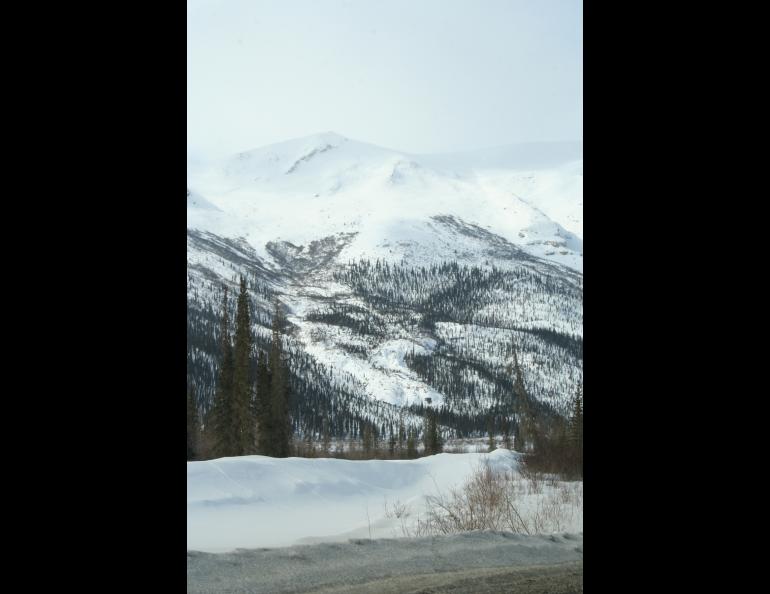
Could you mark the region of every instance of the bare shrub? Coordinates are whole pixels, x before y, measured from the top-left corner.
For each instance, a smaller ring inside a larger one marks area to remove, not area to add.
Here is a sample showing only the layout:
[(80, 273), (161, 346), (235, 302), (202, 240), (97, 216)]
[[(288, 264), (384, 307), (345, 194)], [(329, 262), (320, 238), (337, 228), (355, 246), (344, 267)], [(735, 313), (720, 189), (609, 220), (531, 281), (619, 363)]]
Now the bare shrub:
[(415, 530), (421, 534), (447, 534), (475, 530), (504, 531), (528, 534), (559, 532), (574, 524), (576, 519), (582, 519), (582, 483), (565, 483), (533, 472), (525, 476), (518, 475), (510, 470), (495, 470), (486, 460), (461, 487), (426, 498), (426, 516), (418, 519)]
[(400, 502), (400, 500), (396, 500), (395, 502), (389, 505), (386, 500), (385, 505), (385, 517), (389, 519), (396, 519), (399, 521), (399, 525), (402, 535), (406, 537), (415, 536), (414, 531), (409, 525), (409, 519), (411, 514), (407, 505)]

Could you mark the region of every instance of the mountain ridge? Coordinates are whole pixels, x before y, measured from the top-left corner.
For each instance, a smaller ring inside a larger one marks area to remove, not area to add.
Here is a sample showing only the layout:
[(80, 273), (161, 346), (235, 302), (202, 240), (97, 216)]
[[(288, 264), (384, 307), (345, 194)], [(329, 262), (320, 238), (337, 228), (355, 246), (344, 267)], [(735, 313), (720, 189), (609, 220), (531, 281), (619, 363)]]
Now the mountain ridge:
[[(188, 180), (189, 186), (224, 213), (214, 225), (212, 217), (188, 217), (188, 226), (209, 230), (222, 235), (244, 237), (266, 258), (265, 243), (278, 239), (300, 245), (332, 235), (339, 230), (359, 233), (357, 250), (351, 247), (346, 256), (398, 259), (402, 254), (385, 243), (409, 228), (407, 241), (420, 241), (427, 231), (424, 225), (432, 216), (453, 215), (503, 237), (534, 255), (582, 270), (582, 160), (571, 160), (555, 169), (484, 169), (472, 165), (446, 170), (447, 157), (422, 157), (355, 141), (333, 133), (324, 133), (262, 147), (213, 164)], [(436, 258), (452, 259), (453, 253), (436, 252)], [(461, 159), (455, 153), (450, 160)], [(285, 204), (289, 214), (279, 206)]]
[(217, 365), (218, 318), (224, 285), (231, 288), (231, 308), (239, 275), (247, 277), (257, 349), (266, 349), (274, 302), (278, 302), (288, 318), (284, 334), (295, 389), (295, 432), (319, 434), (324, 423), (321, 410), (334, 410), (333, 434), (347, 437), (369, 422), (385, 433), (402, 419), (419, 430), (426, 397), (440, 412), (441, 429), (448, 436), (484, 432), (490, 411), (513, 410), (509, 366), (514, 342), (533, 403), (548, 414), (561, 414), (582, 376), (582, 160), (572, 160), (574, 147), (561, 147), (557, 156), (535, 155), (528, 163), (561, 163), (548, 169), (498, 169), (516, 150), (486, 152), (481, 165), (456, 166), (463, 157), (423, 158), (325, 133), (263, 147), (217, 162), (188, 178), (188, 378), (204, 411), (210, 406)]

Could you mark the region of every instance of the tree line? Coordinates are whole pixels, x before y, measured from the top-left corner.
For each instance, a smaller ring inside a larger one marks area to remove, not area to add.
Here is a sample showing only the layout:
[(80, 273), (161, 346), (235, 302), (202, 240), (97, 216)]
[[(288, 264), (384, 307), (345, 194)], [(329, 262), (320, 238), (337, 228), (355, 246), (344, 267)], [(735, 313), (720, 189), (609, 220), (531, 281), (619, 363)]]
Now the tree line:
[[(501, 421), (513, 387), (500, 362), (506, 358), (506, 333), (514, 334), (532, 377), (532, 405), (558, 408), (557, 414), (566, 414), (564, 395), (582, 376), (582, 338), (559, 323), (556, 330), (543, 330), (520, 325), (521, 307), (543, 319), (553, 313), (558, 321), (572, 316), (582, 303), (582, 289), (573, 283), (522, 267), (511, 270), (482, 269), (450, 263), (418, 268), (384, 262), (362, 260), (334, 273), (335, 279), (350, 287), (364, 301), (360, 304), (327, 302), (318, 304), (304, 315), (306, 320), (320, 323), (312, 332), (322, 334), (326, 326), (347, 332), (334, 334), (335, 346), (355, 357), (364, 357), (397, 326), (435, 338), (435, 349), (429, 353), (408, 353), (404, 361), (423, 381), (446, 397), (436, 413), (447, 437), (477, 437), (486, 435), (488, 411)], [(325, 432), (338, 439), (362, 438), (367, 422), (375, 423), (382, 441), (386, 443), (395, 432), (401, 408), (369, 398), (360, 379), (312, 358), (288, 332), (283, 338), (284, 354), (290, 373), (292, 432), (304, 439), (309, 434), (319, 441)], [(188, 274), (188, 378), (201, 418), (205, 420), (215, 400), (220, 367), (221, 319), (216, 304), (221, 300), (223, 288), (194, 266)], [(267, 275), (247, 276), (256, 352), (268, 353), (273, 349), (268, 338), (273, 320), (274, 286)], [(422, 432), (426, 407), (409, 406), (407, 424)], [(251, 374), (256, 374), (257, 356), (253, 356)], [(582, 326), (582, 311), (574, 322)], [(492, 317), (497, 328), (486, 326)], [(236, 303), (230, 290), (231, 306)]]
[(219, 348), (220, 360), (217, 375), (213, 403), (202, 424), (198, 406), (192, 390), (188, 386), (188, 460), (203, 457), (221, 457), (260, 454), (283, 458), (289, 455), (292, 430), (290, 415), (291, 396), (288, 367), (281, 336), (281, 328), (284, 321), (279, 304), (275, 303), (269, 353), (255, 348), (255, 342), (251, 332), (251, 318), (246, 280), (241, 277), (235, 315), (235, 332), (231, 335), (227, 286), (224, 290), (219, 335)]
[[(490, 365), (481, 354), (496, 344), (482, 336), (462, 334), (462, 343), (450, 334), (444, 340), (436, 333), (437, 347), (431, 355), (409, 354), (404, 359), (411, 369), (447, 397), (441, 406), (412, 405), (403, 410), (384, 402), (371, 400), (361, 391), (356, 378), (317, 362), (283, 334), (288, 325), (276, 300), (271, 312), (265, 299), (258, 307), (248, 301), (250, 288), (242, 277), (237, 299), (228, 301), (228, 290), (224, 286), (219, 317), (207, 302), (195, 307), (188, 299), (188, 379), (188, 459), (255, 454), (285, 456), (313, 452), (313, 443), (329, 442), (332, 437), (351, 440), (361, 457), (416, 457), (418, 440), (423, 441), (425, 454), (442, 452), (445, 436), (473, 437), (488, 434), (503, 435), (503, 444), (527, 453), (529, 459), (543, 467), (563, 468), (582, 475), (582, 386), (578, 407), (573, 400), (568, 416), (542, 401), (540, 381), (534, 384), (536, 398), (524, 390), (520, 365), (514, 348), (513, 374), (506, 378), (502, 366)], [(354, 285), (372, 301), (372, 284), (364, 289), (364, 277), (369, 273), (381, 282), (380, 300), (389, 302), (386, 314), (419, 322), (434, 299), (423, 300), (424, 285), (448, 275), (438, 292), (452, 305), (477, 306), (476, 300), (461, 301), (471, 293), (488, 297), (487, 290), (498, 289), (503, 275), (497, 270), (486, 272), (450, 265), (408, 272), (398, 267), (365, 263), (344, 281)], [(556, 353), (582, 362), (582, 338), (555, 332), (510, 327), (511, 332), (530, 357), (535, 353), (551, 363)], [(328, 308), (312, 312), (307, 319), (350, 328), (360, 335), (380, 338), (386, 333), (383, 315), (358, 306), (330, 304)], [(413, 303), (394, 303), (390, 285), (409, 285)], [(251, 334), (254, 321), (258, 327), (271, 326), (270, 339), (267, 332)], [(531, 280), (528, 271), (514, 275), (518, 281)], [(407, 412), (404, 430), (399, 424)], [(564, 286), (556, 294), (570, 292)], [(234, 321), (229, 315), (234, 304)], [(557, 393), (567, 386), (555, 386)]]

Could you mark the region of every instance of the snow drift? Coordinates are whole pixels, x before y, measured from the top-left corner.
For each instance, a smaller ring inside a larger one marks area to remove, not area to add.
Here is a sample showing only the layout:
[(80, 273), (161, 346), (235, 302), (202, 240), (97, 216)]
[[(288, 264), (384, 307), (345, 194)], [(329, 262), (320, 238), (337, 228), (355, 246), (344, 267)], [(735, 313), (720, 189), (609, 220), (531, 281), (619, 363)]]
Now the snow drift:
[(248, 456), (187, 463), (187, 549), (209, 552), (221, 552), (242, 548), (272, 547), (323, 542), (345, 541), (351, 538), (378, 538), (398, 536), (398, 520), (385, 517), (385, 504), (402, 503), (418, 510), (426, 495), (435, 495), (463, 483), (485, 459), (499, 470), (517, 468), (519, 454), (500, 448), (493, 453), (441, 454), (413, 460), (374, 460), (360, 461), (296, 458), (278, 459), (262, 456)]

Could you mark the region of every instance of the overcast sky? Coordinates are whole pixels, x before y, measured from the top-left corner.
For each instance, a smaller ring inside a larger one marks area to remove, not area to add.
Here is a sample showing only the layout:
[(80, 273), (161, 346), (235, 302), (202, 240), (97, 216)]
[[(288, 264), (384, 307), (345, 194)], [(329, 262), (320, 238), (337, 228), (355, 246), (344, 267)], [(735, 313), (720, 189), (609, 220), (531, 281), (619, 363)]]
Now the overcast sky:
[(332, 131), (365, 142), (416, 153), (455, 151), (534, 141), (582, 140), (582, 0), (188, 0), (187, 91), (188, 155), (232, 153), (319, 132)]

